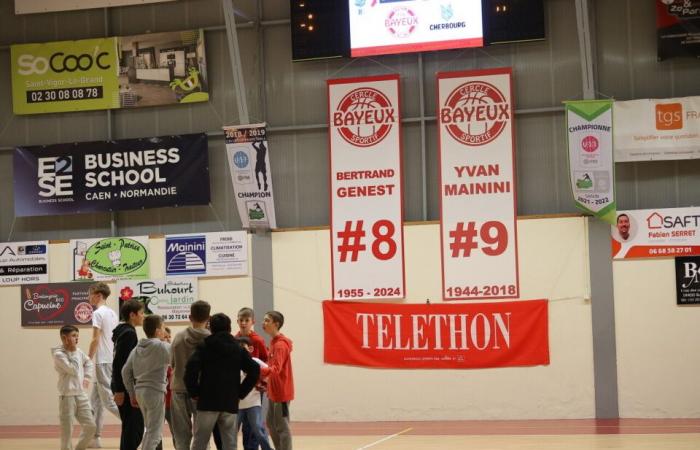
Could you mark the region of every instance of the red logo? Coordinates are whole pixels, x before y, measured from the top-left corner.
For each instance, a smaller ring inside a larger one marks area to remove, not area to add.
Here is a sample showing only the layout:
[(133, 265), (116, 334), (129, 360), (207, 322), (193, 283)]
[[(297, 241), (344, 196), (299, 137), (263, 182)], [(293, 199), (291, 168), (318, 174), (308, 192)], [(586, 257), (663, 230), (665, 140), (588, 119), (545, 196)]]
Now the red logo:
[(599, 147), (599, 142), (597, 138), (589, 135), (584, 138), (581, 143), (582, 148), (585, 152), (592, 153), (596, 151)]
[(93, 308), (89, 303), (85, 302), (80, 302), (76, 307), (74, 311), (74, 315), (76, 320), (81, 323), (86, 323), (92, 320)]
[(469, 146), (479, 146), (484, 145), (494, 140), (501, 134), (511, 117), (510, 106), (501, 91), (491, 84), (481, 81), (472, 81), (461, 85), (452, 91), (440, 111), (440, 124), (445, 126), (450, 135), (459, 142)]
[(339, 103), (332, 117), (333, 125), (347, 142), (358, 147), (370, 147), (382, 141), (389, 133), (397, 119), (395, 109), (387, 97), (381, 92), (372, 88), (358, 88), (345, 95)]
[(133, 290), (129, 287), (127, 286), (120, 290), (120, 299), (125, 301), (130, 300), (133, 296)]
[(412, 34), (418, 24), (418, 19), (413, 11), (405, 7), (400, 7), (391, 11), (386, 20), (385, 21), (385, 27), (392, 35), (398, 38), (404, 38)]
[(667, 104), (657, 104), (655, 109), (656, 117), (656, 126), (657, 130), (677, 130), (683, 128), (683, 109), (681, 103), (671, 103)]

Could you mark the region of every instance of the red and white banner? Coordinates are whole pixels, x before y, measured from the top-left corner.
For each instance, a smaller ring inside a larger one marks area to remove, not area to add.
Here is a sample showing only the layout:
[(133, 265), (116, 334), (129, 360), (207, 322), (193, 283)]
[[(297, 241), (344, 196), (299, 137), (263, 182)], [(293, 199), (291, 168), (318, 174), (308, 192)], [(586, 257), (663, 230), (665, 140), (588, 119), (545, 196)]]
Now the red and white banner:
[(375, 77), (328, 80), (331, 216), (332, 298), (340, 299), (405, 298), (403, 227), (400, 104), (398, 74)]
[(544, 300), (510, 302), (459, 304), (386, 304), (327, 301), (323, 302), (324, 320), (324, 363), (391, 368), (476, 368), (545, 365), (549, 364), (548, 331), (548, 302)]
[(443, 296), (444, 300), (490, 298), (515, 298), (519, 296), (515, 183), (513, 105), (511, 68), (496, 69), (438, 74), (438, 112), (440, 159), (441, 219), (441, 240), (443, 283)]
[(613, 259), (619, 259), (665, 257), (700, 255), (700, 208), (674, 208), (670, 209), (657, 209), (618, 211), (616, 226), (611, 226), (612, 240), (612, 253)]

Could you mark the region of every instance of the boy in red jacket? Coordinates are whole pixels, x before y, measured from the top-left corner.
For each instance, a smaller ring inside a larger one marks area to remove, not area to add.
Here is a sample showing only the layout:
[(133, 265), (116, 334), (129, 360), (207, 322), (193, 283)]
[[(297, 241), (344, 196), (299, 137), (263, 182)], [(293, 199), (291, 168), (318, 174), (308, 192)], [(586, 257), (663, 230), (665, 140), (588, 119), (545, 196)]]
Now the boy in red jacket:
[(289, 423), (289, 402), (294, 399), (294, 389), (291, 359), (292, 341), (279, 332), (284, 323), (284, 317), (279, 311), (269, 311), (264, 317), (262, 328), (271, 338), (268, 362), (268, 367), (261, 369), (261, 376), (268, 377), (268, 389), (269, 405), (266, 420), (269, 432), (276, 450), (292, 450), (292, 438)]

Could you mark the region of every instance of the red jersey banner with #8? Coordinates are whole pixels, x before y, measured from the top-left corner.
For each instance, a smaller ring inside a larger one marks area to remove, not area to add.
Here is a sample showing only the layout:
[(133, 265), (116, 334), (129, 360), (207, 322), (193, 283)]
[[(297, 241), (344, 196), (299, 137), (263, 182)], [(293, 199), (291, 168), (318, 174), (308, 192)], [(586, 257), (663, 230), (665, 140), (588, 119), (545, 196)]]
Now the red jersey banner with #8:
[(517, 241), (512, 83), (511, 68), (438, 74), (438, 111), (440, 151), (441, 229), (443, 296), (444, 300), (498, 298), (515, 298), (519, 296)]
[(324, 320), (324, 363), (390, 368), (404, 368), (449, 369), (545, 365), (549, 364), (548, 332), (548, 303), (545, 299), (513, 302), (459, 304), (387, 304), (327, 301), (323, 302)]
[(399, 94), (399, 75), (389, 75), (376, 77), (328, 80), (331, 216), (332, 299), (404, 298), (405, 294), (404, 268), (401, 145)]

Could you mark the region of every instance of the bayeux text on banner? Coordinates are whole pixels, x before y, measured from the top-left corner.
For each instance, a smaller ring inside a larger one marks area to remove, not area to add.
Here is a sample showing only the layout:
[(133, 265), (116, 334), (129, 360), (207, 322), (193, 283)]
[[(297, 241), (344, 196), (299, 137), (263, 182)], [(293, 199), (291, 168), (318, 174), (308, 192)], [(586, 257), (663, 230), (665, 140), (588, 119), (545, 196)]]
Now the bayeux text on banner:
[(49, 280), (49, 248), (48, 241), (29, 241), (27, 242), (8, 242), (0, 243), (0, 286), (5, 285), (14, 285), (32, 283), (47, 283)]
[(548, 329), (548, 303), (545, 299), (512, 302), (456, 304), (384, 304), (357, 302), (324, 301), (324, 362), (369, 367), (396, 368), (455, 369), (544, 365), (549, 364)]
[(92, 319), (93, 308), (89, 301), (89, 288), (92, 283), (82, 283), (68, 282), (62, 283), (26, 284), (21, 286), (20, 292), (21, 310), (21, 323), (22, 327), (41, 326), (59, 327), (65, 325), (88, 325)]
[(400, 107), (398, 74), (375, 77), (328, 80), (331, 207), (331, 229), (332, 299), (405, 298), (403, 229)]
[(444, 299), (515, 298), (519, 297), (515, 179), (512, 77), (510, 68), (438, 74), (438, 115), (440, 160), (441, 244)]
[(586, 212), (594, 215), (602, 220), (611, 224), (615, 223), (614, 174), (612, 100), (575, 101), (566, 102), (566, 115), (570, 180), (576, 206)]
[(679, 256), (685, 256), (700, 255), (700, 208), (673, 208), (669, 209), (657, 209), (618, 211), (615, 225), (611, 226), (612, 242), (612, 253), (613, 259), (645, 258), (667, 258)]
[(253, 228), (276, 229), (276, 223), (268, 144), (265, 124), (256, 124), (240, 126), (228, 126), (224, 127), (228, 163), (235, 194), (237, 205), (243, 228)]
[(16, 148), (14, 155), (14, 192), (16, 217), (29, 216), (69, 214), (188, 205), (207, 205), (210, 200), (207, 136), (203, 133), (187, 135), (37, 146)]

